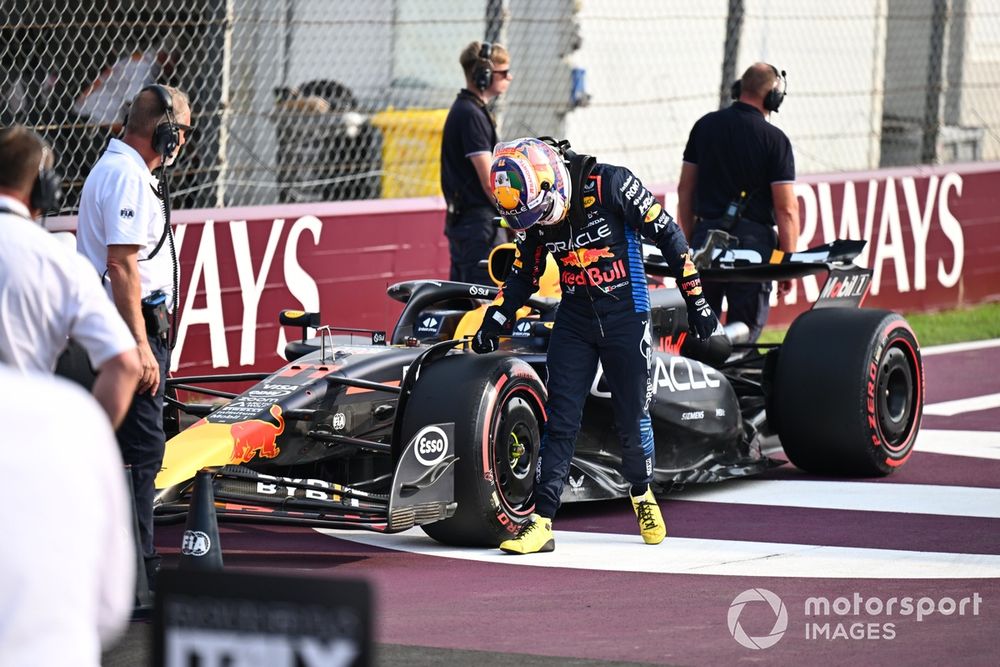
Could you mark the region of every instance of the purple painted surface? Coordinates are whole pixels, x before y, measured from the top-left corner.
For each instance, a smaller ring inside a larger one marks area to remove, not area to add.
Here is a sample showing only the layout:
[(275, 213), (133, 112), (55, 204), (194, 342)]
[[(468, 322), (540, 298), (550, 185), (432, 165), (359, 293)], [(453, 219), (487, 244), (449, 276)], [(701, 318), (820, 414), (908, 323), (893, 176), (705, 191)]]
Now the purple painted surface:
[[(1000, 460), (996, 460), (920, 452), (915, 452), (900, 470), (884, 478), (874, 478), (855, 480), (872, 483), (887, 484), (922, 484), (977, 487), (982, 488), (1000, 488)], [(786, 464), (759, 475), (755, 479), (835, 481), (839, 478), (814, 475), (802, 471), (790, 464)]]
[[(929, 356), (923, 358), (925, 372), (926, 394), (926, 404), (967, 398), (1000, 392), (1000, 346), (983, 349)], [(1000, 427), (1000, 411), (994, 423)]]

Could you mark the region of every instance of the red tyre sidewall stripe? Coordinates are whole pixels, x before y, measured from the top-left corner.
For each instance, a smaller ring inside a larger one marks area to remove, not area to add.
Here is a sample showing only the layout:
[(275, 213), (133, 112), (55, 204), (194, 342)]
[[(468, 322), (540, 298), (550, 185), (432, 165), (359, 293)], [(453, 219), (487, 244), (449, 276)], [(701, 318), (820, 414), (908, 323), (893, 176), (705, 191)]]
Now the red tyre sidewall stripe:
[[(492, 464), (491, 457), (492, 451), (489, 445), (491, 433), (490, 426), (493, 420), (489, 418), (484, 420), (482, 444), (483, 468), (487, 481), (493, 483), (503, 510), (515, 516), (524, 517), (534, 511), (534, 504), (521, 511), (515, 511), (504, 494), (503, 490), (497, 483), (495, 478), (491, 479)], [(511, 377), (505, 373), (498, 381), (492, 391), (484, 414), (492, 417), (493, 411), (502, 389)], [(529, 384), (514, 388), (511, 397), (521, 392), (528, 393), (535, 400), (532, 407), (540, 410), (543, 422), (545, 417), (544, 400)], [(494, 436), (494, 445), (497, 440)], [(539, 427), (545, 427), (542, 423)]]
[(896, 454), (910, 448), (902, 458), (894, 458), (887, 456), (885, 462), (888, 466), (899, 467), (910, 457), (922, 410), (924, 376), (922, 366), (919, 362), (919, 356), (915, 346), (916, 336), (905, 320), (896, 320), (889, 324), (882, 334), (883, 340), (887, 339), (895, 329), (902, 329), (908, 333), (914, 342), (905, 337), (898, 338), (893, 344), (904, 343), (909, 353), (909, 359), (913, 365), (916, 394), (912, 422), (909, 432), (899, 446), (890, 446), (882, 431), (880, 422), (876, 419), (876, 426), (878, 434), (884, 449), (892, 454)]

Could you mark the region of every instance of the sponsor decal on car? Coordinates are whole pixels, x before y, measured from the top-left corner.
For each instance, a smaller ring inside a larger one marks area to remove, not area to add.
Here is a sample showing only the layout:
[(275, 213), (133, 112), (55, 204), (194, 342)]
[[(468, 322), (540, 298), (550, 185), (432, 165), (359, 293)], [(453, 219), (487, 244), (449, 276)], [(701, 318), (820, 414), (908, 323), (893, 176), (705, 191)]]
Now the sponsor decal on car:
[[(655, 360), (654, 380), (657, 388), (665, 388), (672, 392), (680, 392), (684, 391), (719, 387), (721, 382), (718, 371), (700, 362), (677, 356), (669, 357), (669, 363), (659, 356)], [(697, 366), (698, 372), (694, 371)]]
[(346, 426), (346, 416), (343, 412), (339, 412), (334, 415), (332, 422), (332, 428), (338, 431), (343, 430)]
[(433, 466), (445, 459), (449, 449), (449, 442), (447, 434), (439, 426), (426, 426), (414, 438), (414, 454), (420, 463), (428, 467)]
[(247, 463), (256, 456), (263, 458), (276, 458), (281, 450), (276, 443), (277, 437), (284, 432), (285, 424), (280, 405), (273, 405), (269, 412), (278, 421), (277, 426), (267, 421), (256, 419), (233, 423), (229, 429), (234, 443), (230, 461)]
[[(356, 506), (360, 505), (357, 499), (343, 497), (339, 492), (344, 489), (342, 485), (320, 479), (308, 478), (293, 478), (261, 474), (256, 485), (256, 492), (260, 495), (294, 497), (316, 500), (322, 500)], [(302, 488), (298, 485), (303, 485), (322, 488)]]

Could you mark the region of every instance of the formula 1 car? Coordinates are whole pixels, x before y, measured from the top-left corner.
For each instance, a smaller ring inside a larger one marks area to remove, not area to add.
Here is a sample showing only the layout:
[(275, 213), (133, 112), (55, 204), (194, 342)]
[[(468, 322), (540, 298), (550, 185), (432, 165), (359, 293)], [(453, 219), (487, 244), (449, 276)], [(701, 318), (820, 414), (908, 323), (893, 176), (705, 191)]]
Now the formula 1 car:
[[(498, 288), (434, 280), (392, 284), (387, 295), (405, 304), (392, 333), (322, 326), (318, 313), (282, 311), (281, 324), (302, 327), (302, 339), (287, 344), (287, 364), (272, 373), (170, 379), (169, 386), (183, 397), (193, 391), (227, 400), (221, 405), (170, 400), (167, 421), (173, 431), (157, 481), (156, 517), (161, 521), (182, 520), (190, 507), (194, 475), (203, 468), (211, 469), (218, 518), (397, 532), (419, 525), (431, 537), (447, 544), (493, 546), (517, 531), (533, 510), (533, 482), (545, 418), (546, 345), (559, 298), (543, 289), (519, 313), (512, 335), (497, 354), (475, 355), (465, 348)], [(656, 444), (655, 485), (661, 493), (683, 484), (714, 482), (756, 474), (784, 462), (769, 453), (782, 450), (797, 467), (823, 475), (878, 476), (898, 470), (910, 456), (922, 416), (923, 370), (918, 342), (904, 319), (893, 312), (859, 308), (870, 287), (871, 271), (852, 264), (865, 242), (841, 241), (767, 261), (749, 250), (731, 250), (713, 238), (696, 259), (705, 278), (743, 281), (784, 280), (826, 271), (828, 277), (813, 308), (795, 319), (781, 345), (747, 345), (744, 325), (728, 326), (704, 343), (688, 337), (685, 304), (676, 288), (651, 289), (652, 414)], [(625, 497), (629, 486), (619, 473), (620, 448), (602, 369), (598, 368), (584, 414), (563, 502)], [(490, 271), (499, 285), (513, 259), (513, 246), (498, 249), (490, 258)], [(202, 385), (221, 381), (256, 382), (237, 395)], [(661, 257), (648, 253), (645, 267), (652, 280), (668, 274)], [(181, 430), (182, 412), (201, 419)]]

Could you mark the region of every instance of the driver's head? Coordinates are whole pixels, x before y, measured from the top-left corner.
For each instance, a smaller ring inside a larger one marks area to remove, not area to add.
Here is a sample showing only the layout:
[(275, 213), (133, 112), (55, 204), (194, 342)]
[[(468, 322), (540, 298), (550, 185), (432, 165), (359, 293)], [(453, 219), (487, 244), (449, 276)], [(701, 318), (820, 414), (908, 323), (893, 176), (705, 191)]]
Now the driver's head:
[(524, 230), (536, 224), (554, 224), (564, 220), (570, 207), (571, 189), (569, 175), (565, 161), (551, 146), (536, 138), (522, 138), (509, 142), (497, 144), (494, 149), (490, 177), (493, 195), (500, 214), (511, 229)]

